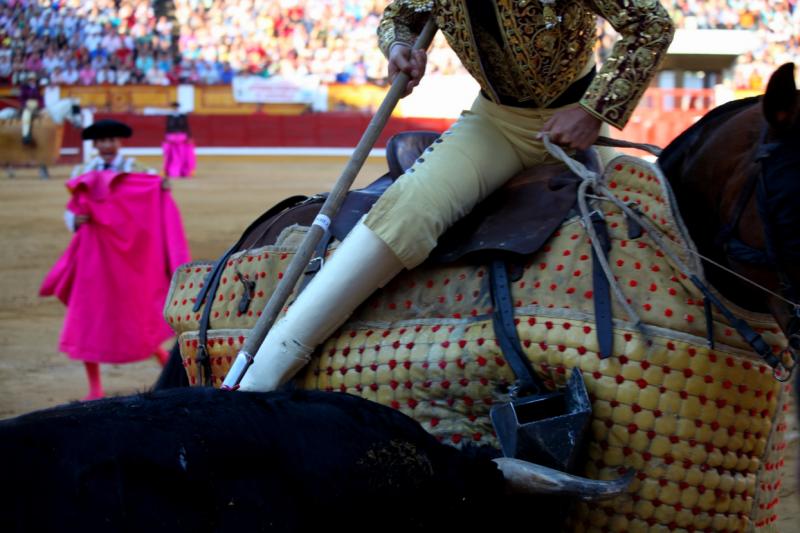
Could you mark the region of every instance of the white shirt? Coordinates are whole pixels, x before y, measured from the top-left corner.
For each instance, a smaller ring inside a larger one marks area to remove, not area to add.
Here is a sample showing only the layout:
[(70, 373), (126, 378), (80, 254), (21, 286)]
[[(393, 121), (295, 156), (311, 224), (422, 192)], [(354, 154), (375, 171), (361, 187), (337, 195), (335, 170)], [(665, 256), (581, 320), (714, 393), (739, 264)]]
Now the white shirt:
[(105, 170), (114, 170), (120, 172), (130, 172), (133, 170), (135, 163), (135, 159), (130, 157), (125, 157), (120, 154), (118, 154), (107, 169), (104, 160), (98, 156), (92, 159), (84, 165), (78, 165), (73, 168), (71, 177), (73, 178), (85, 173), (92, 171)]

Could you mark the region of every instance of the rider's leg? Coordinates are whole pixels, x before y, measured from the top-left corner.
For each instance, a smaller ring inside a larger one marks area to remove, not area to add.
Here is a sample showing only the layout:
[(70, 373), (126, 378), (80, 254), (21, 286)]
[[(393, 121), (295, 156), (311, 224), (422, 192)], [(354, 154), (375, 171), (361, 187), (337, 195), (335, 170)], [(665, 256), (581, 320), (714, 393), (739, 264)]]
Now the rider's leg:
[(38, 109), (38, 103), (34, 100), (28, 100), (23, 108), (21, 118), (21, 130), (23, 142), (25, 144), (32, 144), (32, 122), (35, 111)]
[(92, 400), (102, 398), (104, 395), (104, 391), (102, 385), (99, 364), (92, 362), (84, 362), (87, 377), (89, 385), (89, 392), (84, 398), (84, 400)]
[(387, 245), (362, 223), (358, 223), (351, 232), (291, 306), (284, 317), (275, 323), (256, 354), (254, 364), (247, 372), (240, 386), (245, 390), (273, 390), (289, 379), (308, 362), (315, 347), (332, 333), (372, 292), (386, 283), (402, 269), (402, 264)]
[(356, 226), (312, 281), (290, 307), (285, 317), (276, 323), (258, 350), (253, 363), (241, 382), (241, 388), (247, 390), (272, 390), (287, 381), (307, 363), (314, 348), (336, 330), (363, 301), (404, 268), (412, 268), (424, 261), (445, 229), (469, 212), (475, 205), (522, 168), (542, 162), (545, 158), (543, 145), (535, 140), (535, 134), (552, 113), (548, 110), (508, 110), (480, 98), (469, 112), (465, 112), (456, 124), (430, 147), (414, 165), (387, 190), (362, 223)]

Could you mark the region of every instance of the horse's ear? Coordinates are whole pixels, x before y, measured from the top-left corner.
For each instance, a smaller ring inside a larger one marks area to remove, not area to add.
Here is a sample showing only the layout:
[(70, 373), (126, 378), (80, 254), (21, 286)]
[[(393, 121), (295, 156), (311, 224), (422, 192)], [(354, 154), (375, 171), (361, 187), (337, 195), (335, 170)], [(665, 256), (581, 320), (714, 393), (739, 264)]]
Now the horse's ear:
[(791, 127), (795, 121), (798, 110), (798, 95), (794, 75), (794, 63), (786, 63), (773, 73), (769, 81), (766, 92), (763, 98), (763, 107), (764, 115), (770, 125), (779, 130), (785, 131)]

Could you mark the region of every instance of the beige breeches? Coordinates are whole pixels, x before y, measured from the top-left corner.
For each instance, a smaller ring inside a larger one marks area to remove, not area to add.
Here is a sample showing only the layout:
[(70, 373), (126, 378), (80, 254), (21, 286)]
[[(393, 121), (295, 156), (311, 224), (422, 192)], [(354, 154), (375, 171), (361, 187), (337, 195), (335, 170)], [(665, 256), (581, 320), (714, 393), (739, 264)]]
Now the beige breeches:
[(22, 135), (25, 136), (29, 134), (31, 130), (31, 126), (34, 114), (39, 108), (39, 103), (35, 100), (31, 99), (26, 101), (23, 107), (21, 115), (21, 125)]
[(467, 214), (482, 200), (522, 169), (554, 160), (536, 136), (544, 124), (558, 109), (531, 109), (498, 105), (479, 95), (469, 111), (464, 111), (456, 123), (428, 148), (412, 167), (387, 190), (367, 215), (365, 224), (389, 246), (406, 268), (411, 269), (424, 261), (436, 245), (439, 237), (448, 227)]

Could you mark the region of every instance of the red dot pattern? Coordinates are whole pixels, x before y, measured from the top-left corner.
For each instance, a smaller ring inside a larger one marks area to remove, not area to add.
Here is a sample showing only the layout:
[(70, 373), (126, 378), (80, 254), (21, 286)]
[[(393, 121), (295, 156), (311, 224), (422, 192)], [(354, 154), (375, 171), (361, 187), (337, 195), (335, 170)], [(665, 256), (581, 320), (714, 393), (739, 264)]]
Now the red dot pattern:
[[(662, 328), (648, 340), (631, 327), (615, 329), (614, 355), (600, 360), (592, 319), (591, 250), (580, 224), (568, 223), (529, 263), (512, 288), (520, 341), (534, 367), (550, 385), (563, 384), (574, 367), (582, 369), (594, 410), (586, 474), (596, 478), (616, 475), (630, 466), (639, 471), (630, 496), (608, 503), (580, 504), (572, 522), (577, 530), (625, 531), (630, 530), (739, 531), (773, 525), (785, 449), (784, 393), (764, 365), (736, 350), (746, 346), (722, 319), (714, 320), (718, 351), (710, 352), (704, 344), (705, 324), (702, 299), (663, 253), (653, 248), (646, 237), (629, 241), (624, 217), (610, 206), (605, 213), (612, 241), (611, 265), (622, 289), (645, 323)], [(321, 347), (301, 380), (305, 387), (357, 394), (393, 407), (415, 418), (439, 440), (458, 447), (468, 443), (498, 445), (488, 415), (491, 406), (506, 399), (500, 392), (514, 378), (495, 341), (490, 318), (492, 310), (485, 268), (477, 267), (428, 267), (401, 275), (367, 301), (344, 327)], [(261, 309), (291, 255), (260, 250), (229, 260), (221, 300), (213, 302), (212, 327), (208, 347), (214, 369), (214, 384), (219, 385), (255, 316), (235, 316), (243, 285), (235, 280), (236, 273), (259, 282), (251, 309)], [(611, 179), (614, 193), (634, 202), (677, 243), (681, 241), (655, 172), (623, 162)], [(192, 384), (202, 381), (196, 362), (196, 314), (188, 309), (207, 268), (180, 270), (180, 285), (174, 283), (165, 315), (181, 333), (181, 350)], [(755, 323), (770, 344), (779, 345), (782, 339), (772, 323)], [(614, 302), (614, 318), (624, 320), (624, 313)]]

